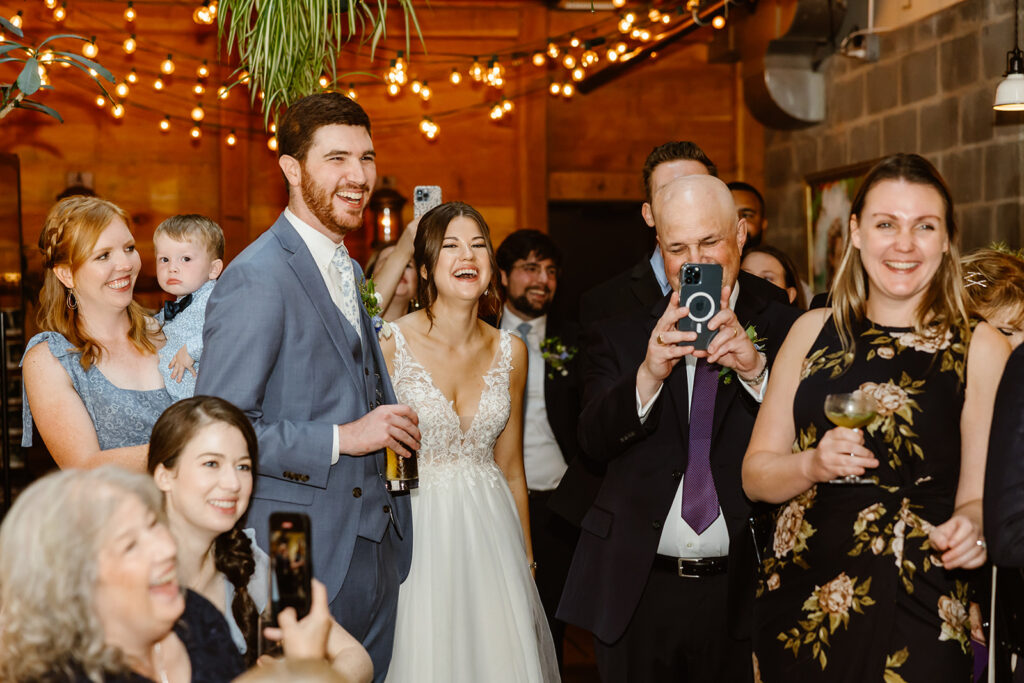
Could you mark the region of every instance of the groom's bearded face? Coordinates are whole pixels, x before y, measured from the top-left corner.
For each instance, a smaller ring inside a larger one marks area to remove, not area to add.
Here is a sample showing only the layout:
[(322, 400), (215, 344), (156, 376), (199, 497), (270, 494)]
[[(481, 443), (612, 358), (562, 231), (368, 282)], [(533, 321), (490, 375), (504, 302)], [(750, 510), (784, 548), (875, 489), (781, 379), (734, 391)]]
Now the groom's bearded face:
[(330, 123), (317, 128), (304, 159), (300, 160), (300, 189), (302, 198), (309, 211), (328, 231), (342, 237), (363, 225), (363, 214), (376, 181), (375, 153), (368, 130), (364, 127)]
[[(362, 226), (363, 222), (361, 209), (358, 213), (348, 210), (335, 207), (336, 193), (344, 190), (344, 188), (326, 187), (316, 181), (304, 163), (301, 168), (301, 194), (306, 205), (316, 218), (329, 230), (343, 237), (350, 232)], [(369, 189), (364, 186), (359, 188), (369, 194)]]

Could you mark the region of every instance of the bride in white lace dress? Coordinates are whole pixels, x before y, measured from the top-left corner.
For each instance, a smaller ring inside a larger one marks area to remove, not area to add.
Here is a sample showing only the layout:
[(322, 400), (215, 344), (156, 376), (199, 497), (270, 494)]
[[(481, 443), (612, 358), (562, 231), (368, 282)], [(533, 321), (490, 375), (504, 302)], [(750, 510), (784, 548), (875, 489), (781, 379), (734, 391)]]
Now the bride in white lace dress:
[(381, 342), (398, 399), (416, 411), (422, 436), (418, 459), (420, 486), (411, 493), (415, 542), (410, 574), (400, 588), (394, 652), (386, 681), (398, 683), (508, 683), (558, 681), (558, 668), (551, 636), (533, 579), (527, 496), (522, 455), (522, 405), (527, 365), (527, 350), (520, 340), (483, 322), (477, 318), (481, 301), (497, 310), (496, 267), (486, 224), (478, 212), (468, 205), (450, 201), (422, 216), (415, 240), (419, 301), (425, 307), (392, 324), (393, 335)]

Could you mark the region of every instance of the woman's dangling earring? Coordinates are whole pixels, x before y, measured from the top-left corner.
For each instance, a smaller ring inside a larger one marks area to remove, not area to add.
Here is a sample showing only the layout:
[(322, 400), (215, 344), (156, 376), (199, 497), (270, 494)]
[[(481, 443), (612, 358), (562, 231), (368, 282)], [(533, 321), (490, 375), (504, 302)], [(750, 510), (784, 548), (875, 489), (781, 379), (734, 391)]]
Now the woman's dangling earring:
[(73, 290), (69, 288), (67, 292), (66, 303), (67, 307), (72, 310), (76, 310), (78, 307), (78, 301), (76, 296)]

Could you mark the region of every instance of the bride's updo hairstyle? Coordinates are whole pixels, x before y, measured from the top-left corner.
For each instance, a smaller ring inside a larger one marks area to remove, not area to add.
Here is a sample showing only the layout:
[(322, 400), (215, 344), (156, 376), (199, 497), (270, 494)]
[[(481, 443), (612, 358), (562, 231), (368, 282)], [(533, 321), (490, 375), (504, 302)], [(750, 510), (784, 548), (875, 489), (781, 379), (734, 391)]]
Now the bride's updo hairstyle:
[[(951, 327), (960, 327), (965, 340), (969, 338), (968, 317), (965, 300), (959, 252), (959, 231), (955, 220), (952, 196), (945, 182), (934, 166), (926, 159), (916, 154), (899, 153), (885, 158), (870, 169), (852, 203), (850, 215), (863, 225), (862, 214), (869, 192), (880, 183), (891, 180), (932, 187), (943, 201), (945, 212), (944, 219), (949, 245), (912, 321), (915, 334), (923, 336), (944, 335)], [(843, 348), (849, 354), (854, 347), (853, 321), (865, 321), (869, 284), (860, 255), (860, 250), (854, 247), (851, 239), (847, 236), (843, 256), (831, 287), (832, 314)]]
[(498, 286), (498, 268), (488, 226), (482, 215), (468, 204), (453, 201), (444, 203), (429, 211), (421, 217), (414, 243), (414, 260), (418, 275), (417, 288), (417, 297), (420, 304), (425, 310), (429, 320), (433, 321), (432, 306), (437, 297), (437, 290), (434, 278), (434, 272), (448, 226), (455, 218), (466, 217), (474, 221), (480, 229), (485, 241), (491, 269), (491, 278), (487, 288), (479, 300), (478, 317), (493, 317), (499, 315), (501, 310), (501, 301)]
[[(159, 464), (172, 472), (176, 470), (179, 456), (202, 428), (212, 424), (221, 423), (234, 427), (240, 431), (246, 443), (254, 481), (256, 476), (258, 447), (257, 437), (251, 423), (242, 411), (228, 401), (213, 396), (196, 396), (176, 402), (164, 411), (154, 426), (150, 440), (147, 469), (152, 476)], [(233, 528), (217, 536), (214, 543), (214, 566), (234, 585), (234, 596), (230, 609), (246, 643), (245, 659), (248, 666), (254, 666), (258, 650), (258, 610), (246, 587), (255, 570), (255, 560), (250, 539), (242, 530), (244, 515)]]

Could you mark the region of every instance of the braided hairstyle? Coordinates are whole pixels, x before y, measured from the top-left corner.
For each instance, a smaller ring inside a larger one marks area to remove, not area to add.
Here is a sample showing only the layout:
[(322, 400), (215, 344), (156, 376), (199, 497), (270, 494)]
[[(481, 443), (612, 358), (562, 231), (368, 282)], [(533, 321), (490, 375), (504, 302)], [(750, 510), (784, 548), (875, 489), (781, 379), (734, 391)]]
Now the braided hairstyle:
[[(80, 363), (86, 371), (101, 358), (102, 346), (85, 332), (80, 311), (70, 304), (73, 300), (73, 292), (59, 280), (55, 268), (67, 267), (73, 275), (87, 260), (102, 232), (115, 220), (120, 219), (130, 230), (130, 218), (124, 210), (111, 202), (96, 197), (72, 196), (60, 201), (50, 210), (39, 238), (39, 248), (42, 254), (45, 271), (37, 322), (42, 330), (55, 331), (66, 337), (81, 355)], [(143, 353), (157, 353), (152, 337), (156, 332), (147, 325), (147, 315), (139, 304), (133, 300), (126, 311), (130, 322), (128, 336), (134, 346)]]
[[(179, 456), (202, 428), (219, 422), (237, 428), (245, 439), (254, 477), (256, 472), (258, 447), (255, 431), (245, 414), (232, 404), (220, 398), (209, 396), (195, 396), (177, 402), (164, 411), (154, 426), (150, 440), (147, 467), (150, 474), (155, 473), (158, 464), (173, 472), (177, 466)], [(235, 621), (244, 636), (246, 647), (245, 659), (248, 666), (252, 666), (256, 661), (258, 636), (258, 610), (247, 589), (256, 566), (251, 540), (242, 530), (244, 516), (228, 531), (221, 534), (215, 539), (213, 549), (215, 568), (229, 580), (234, 588), (234, 596), (230, 608)]]

